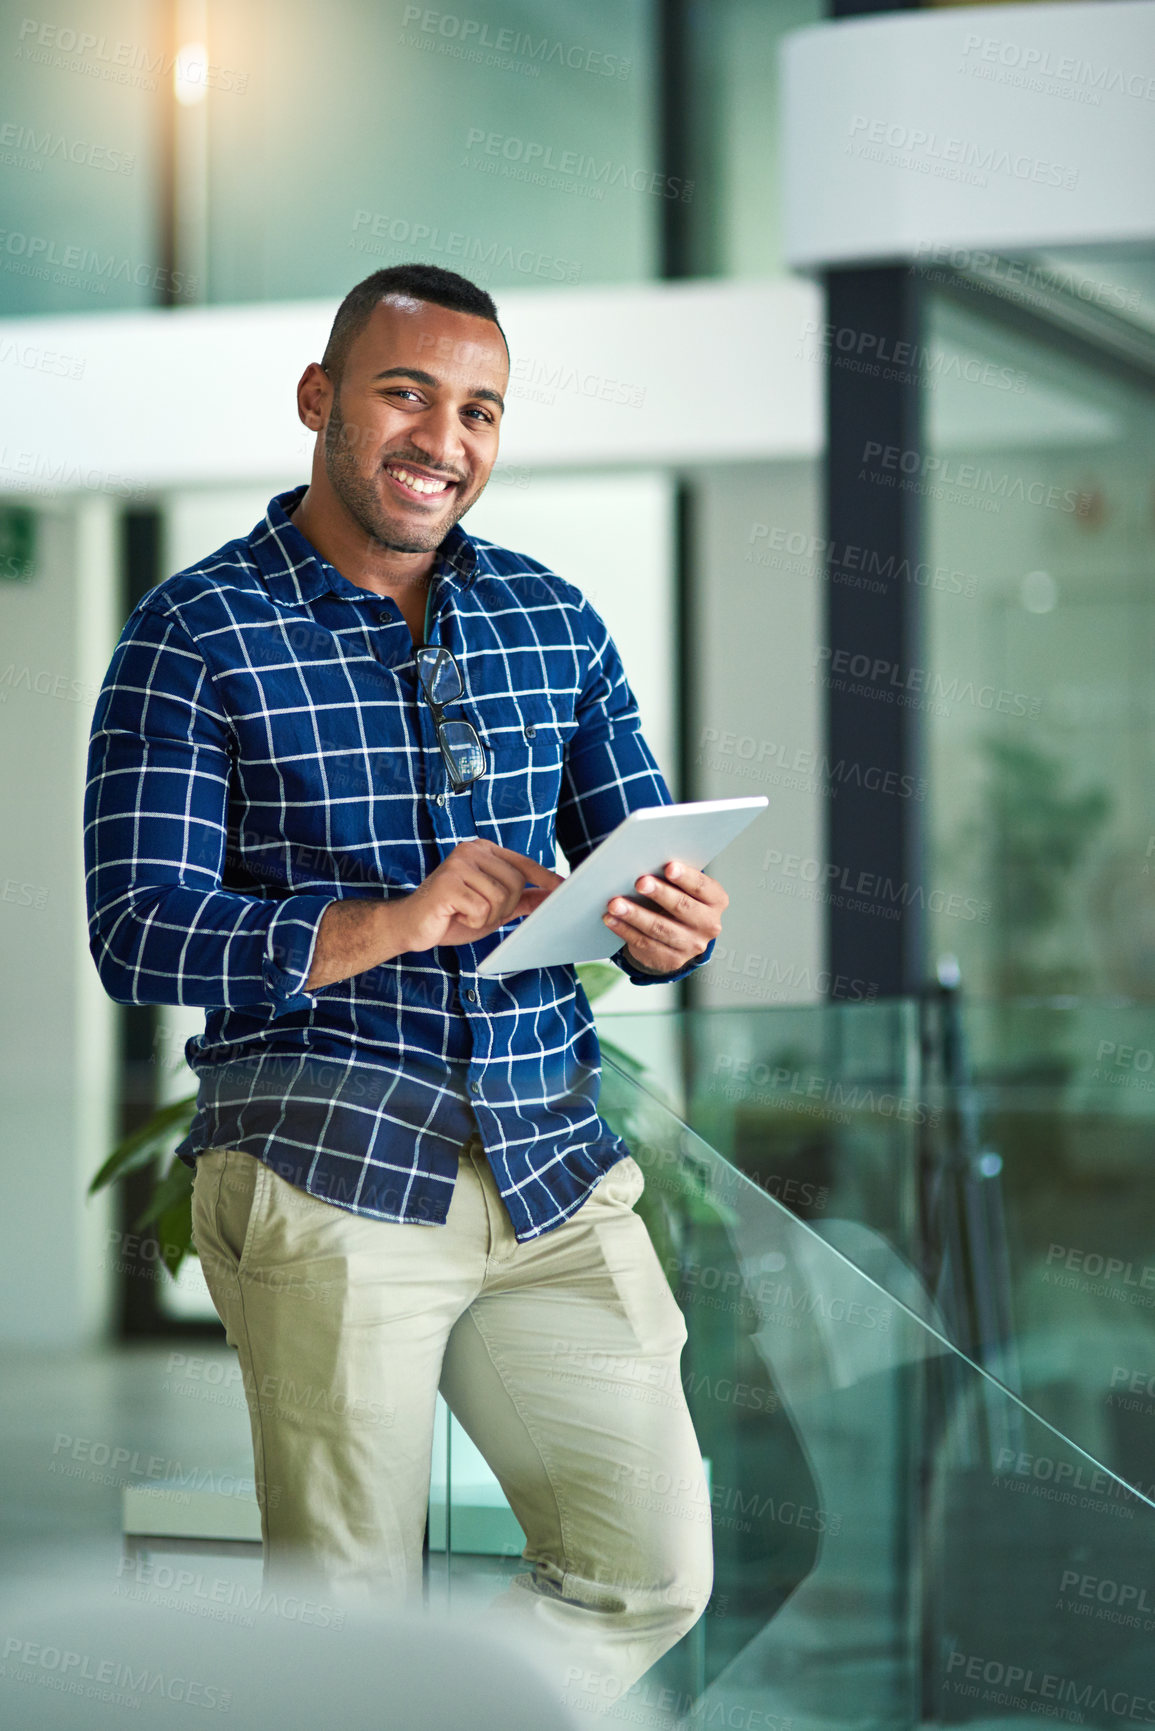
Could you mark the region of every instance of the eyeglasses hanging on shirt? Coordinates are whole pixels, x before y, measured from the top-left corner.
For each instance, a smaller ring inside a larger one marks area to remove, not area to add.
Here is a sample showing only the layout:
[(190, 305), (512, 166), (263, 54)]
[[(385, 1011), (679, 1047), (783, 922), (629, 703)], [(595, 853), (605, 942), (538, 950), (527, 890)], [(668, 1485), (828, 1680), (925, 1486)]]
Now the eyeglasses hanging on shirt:
[(444, 647), (427, 645), (416, 650), (416, 663), (423, 690), (433, 713), (439, 745), (454, 793), (464, 791), (483, 775), (486, 769), (485, 751), (475, 730), (468, 721), (444, 719), (444, 709), (460, 700), (464, 694), (464, 685), (458, 664), (452, 653)]

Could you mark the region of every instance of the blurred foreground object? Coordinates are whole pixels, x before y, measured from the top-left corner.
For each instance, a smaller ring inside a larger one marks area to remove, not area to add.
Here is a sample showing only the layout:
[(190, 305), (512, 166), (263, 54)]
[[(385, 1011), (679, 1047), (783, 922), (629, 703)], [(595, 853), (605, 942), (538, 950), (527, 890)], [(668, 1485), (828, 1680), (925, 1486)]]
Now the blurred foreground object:
[(468, 1725), (472, 1731), (570, 1731), (575, 1722), (540, 1676), (511, 1644), (456, 1617), (384, 1614), (326, 1603), (316, 1583), (244, 1590), (207, 1559), (191, 1556), (184, 1571), (167, 1570), (168, 1591), (140, 1579), (138, 1566), (110, 1553), (83, 1553), (75, 1560), (0, 1585), (0, 1724), (23, 1731), (113, 1731), (129, 1713), (139, 1729), (219, 1723), (254, 1731), (309, 1731), (338, 1725), (342, 1731), (442, 1731), (445, 1726)]

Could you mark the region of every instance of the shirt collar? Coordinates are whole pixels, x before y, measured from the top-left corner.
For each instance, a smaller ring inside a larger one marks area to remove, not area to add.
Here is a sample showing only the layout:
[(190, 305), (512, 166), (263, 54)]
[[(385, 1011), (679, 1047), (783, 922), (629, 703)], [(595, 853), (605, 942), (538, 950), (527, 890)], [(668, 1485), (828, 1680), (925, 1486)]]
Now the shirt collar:
[[(350, 581), (311, 544), (289, 517), (307, 490), (305, 484), (271, 498), (265, 518), (249, 539), (254, 558), (273, 600), (302, 606), (329, 591), (347, 599), (365, 599), (374, 593)], [(468, 588), (477, 574), (477, 549), (470, 536), (456, 523), (439, 546), (434, 573)]]

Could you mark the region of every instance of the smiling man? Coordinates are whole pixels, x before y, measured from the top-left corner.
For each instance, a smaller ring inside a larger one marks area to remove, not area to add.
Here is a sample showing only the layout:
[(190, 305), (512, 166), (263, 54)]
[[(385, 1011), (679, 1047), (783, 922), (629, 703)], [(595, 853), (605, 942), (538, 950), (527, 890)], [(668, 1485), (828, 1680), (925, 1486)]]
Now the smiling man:
[[(104, 986), (118, 1002), (204, 1005), (207, 1025), (186, 1051), (199, 1080), (197, 1117), (178, 1154), (194, 1169), (194, 1235), (214, 1304), (239, 1355), (250, 1413), (267, 1578), (306, 1566), (338, 1597), (418, 1594), (437, 1388), (497, 1473), (526, 1535), (528, 1564), (505, 1597), (536, 1622), (562, 1671), (595, 1677), (608, 1703), (698, 1619), (710, 1592), (709, 1494), (678, 1371), (686, 1329), (635, 1207), (642, 1172), (596, 1111), (599, 1057), (591, 1012), (571, 966), (485, 978), (476, 969), (506, 927), (556, 888), (555, 845), (576, 866), (631, 809), (670, 801), (612, 639), (579, 590), (532, 559), (467, 534), (457, 524), (485, 487), (496, 458), (510, 362), (492, 299), (459, 275), (416, 264), (375, 273), (341, 303), (322, 361), (308, 365), (298, 387), (299, 417), (317, 435), (309, 485), (274, 498), (254, 531), (154, 587), (128, 619), (95, 710), (84, 815), (90, 943)], [(637, 886), (652, 905), (610, 904), (618, 964), (634, 980), (679, 979), (708, 958), (727, 897), (715, 880), (673, 861)], [(638, 1494), (658, 1482), (679, 1486), (680, 1500)]]

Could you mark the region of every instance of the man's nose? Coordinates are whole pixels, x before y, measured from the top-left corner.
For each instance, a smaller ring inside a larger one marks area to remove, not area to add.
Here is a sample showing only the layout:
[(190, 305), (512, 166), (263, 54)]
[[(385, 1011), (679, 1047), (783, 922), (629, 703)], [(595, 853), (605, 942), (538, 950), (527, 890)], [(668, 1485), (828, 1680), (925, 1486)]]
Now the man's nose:
[(468, 468), (465, 458), (464, 447), (454, 410), (447, 408), (431, 407), (427, 412), (410, 423), (409, 438), (414, 447), (425, 455), (431, 464), (460, 477), (464, 476)]

